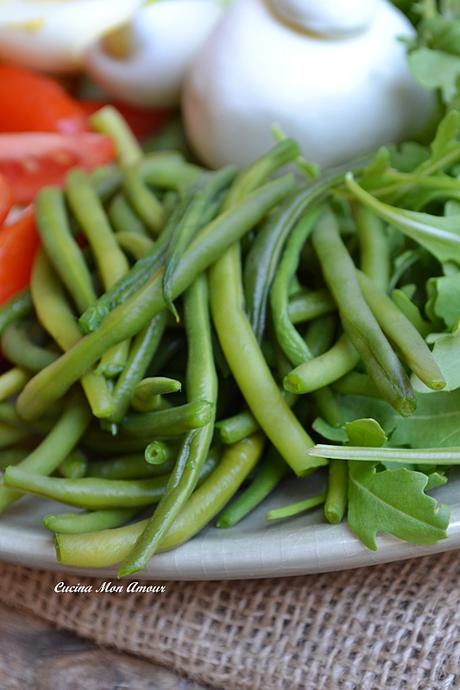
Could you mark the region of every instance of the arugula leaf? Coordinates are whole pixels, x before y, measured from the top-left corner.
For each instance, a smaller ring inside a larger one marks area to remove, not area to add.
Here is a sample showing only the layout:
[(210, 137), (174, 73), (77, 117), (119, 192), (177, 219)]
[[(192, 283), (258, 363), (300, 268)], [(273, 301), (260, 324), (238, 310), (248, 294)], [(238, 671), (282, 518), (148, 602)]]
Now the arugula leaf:
[(453, 391), (460, 388), (460, 368), (459, 364), (460, 358), (460, 334), (450, 334), (436, 340), (433, 350), (433, 356), (439, 367), (446, 382), (446, 386), (444, 390), (449, 391)]
[(376, 420), (372, 418), (365, 418), (361, 419), (356, 419), (350, 422), (345, 423), (345, 430), (351, 445), (360, 445), (372, 447), (378, 447), (383, 446), (387, 439), (385, 432)]
[(345, 443), (348, 438), (346, 431), (342, 428), (333, 426), (320, 417), (318, 417), (313, 421), (312, 426), (313, 430), (317, 432), (321, 436), (326, 439)]
[(440, 448), (460, 445), (460, 389), (450, 392), (445, 392), (424, 394), (416, 393), (417, 408), (411, 417), (403, 418), (386, 403), (378, 399), (361, 396), (338, 396), (338, 401), (344, 421), (351, 421), (357, 418), (371, 417), (378, 421), (381, 426), (389, 437), (388, 445), (393, 447), (430, 448)]
[(449, 329), (456, 327), (460, 317), (460, 273), (456, 273), (447, 276), (443, 276), (435, 279), (434, 283), (435, 295), (432, 306), (436, 315), (441, 318)]
[(452, 261), (460, 264), (460, 216), (442, 217), (414, 211), (403, 209), (383, 203), (367, 192), (355, 182), (352, 173), (347, 173), (346, 178), (346, 184), (357, 199), (370, 208), (384, 220), (392, 224), (409, 237), (424, 247), (442, 263)]
[(371, 550), (377, 550), (376, 537), (378, 532), (386, 532), (394, 536), (415, 544), (434, 544), (447, 536), (446, 530), (449, 522), (449, 509), (424, 493), (428, 483), (427, 475), (413, 470), (403, 469), (376, 471), (377, 463), (349, 461), (348, 524), (356, 536)]

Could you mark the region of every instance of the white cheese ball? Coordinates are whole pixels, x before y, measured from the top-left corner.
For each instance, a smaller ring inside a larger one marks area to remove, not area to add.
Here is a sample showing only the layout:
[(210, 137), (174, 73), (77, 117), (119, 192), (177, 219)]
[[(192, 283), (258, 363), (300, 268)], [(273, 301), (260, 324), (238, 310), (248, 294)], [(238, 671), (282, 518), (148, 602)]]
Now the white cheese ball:
[(270, 127), (277, 122), (284, 132), (298, 141), (306, 158), (325, 167), (344, 162), (387, 143), (405, 139), (418, 132), (433, 112), (434, 96), (418, 85), (409, 73), (404, 45), (397, 39), (401, 36), (413, 36), (414, 30), (406, 18), (397, 10), (385, 2), (378, 2), (366, 31), (337, 38), (326, 38), (296, 29), (279, 18), (265, 0), (236, 0), (208, 39), (194, 62), (183, 96), (183, 109), (188, 136), (199, 157), (211, 167), (232, 163), (243, 167), (274, 145)]

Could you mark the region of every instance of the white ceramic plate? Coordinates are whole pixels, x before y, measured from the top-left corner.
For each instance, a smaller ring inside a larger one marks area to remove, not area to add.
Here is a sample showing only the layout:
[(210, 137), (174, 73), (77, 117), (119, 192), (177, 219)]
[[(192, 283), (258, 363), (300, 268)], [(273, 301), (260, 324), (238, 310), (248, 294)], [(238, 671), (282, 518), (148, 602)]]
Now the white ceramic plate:
[[(339, 570), (403, 559), (460, 548), (460, 473), (445, 486), (435, 492), (436, 497), (451, 506), (451, 520), (448, 538), (433, 547), (413, 546), (389, 537), (383, 537), (378, 540), (378, 552), (372, 552), (359, 543), (345, 524), (337, 526), (328, 525), (323, 521), (321, 509), (274, 524), (267, 524), (265, 517), (266, 510), (316, 494), (319, 486), (314, 486), (311, 478), (286, 482), (250, 516), (233, 529), (221, 530), (209, 527), (188, 543), (173, 551), (155, 556), (147, 569), (136, 575), (135, 579), (172, 580), (199, 580), (272, 577)], [(52, 512), (62, 512), (62, 507), (53, 502), (28, 497), (23, 499), (0, 518), (0, 560), (16, 563), (31, 567), (61, 570), (69, 572), (115, 576), (115, 569), (89, 571), (61, 567), (56, 561), (52, 535), (41, 526), (41, 517)]]

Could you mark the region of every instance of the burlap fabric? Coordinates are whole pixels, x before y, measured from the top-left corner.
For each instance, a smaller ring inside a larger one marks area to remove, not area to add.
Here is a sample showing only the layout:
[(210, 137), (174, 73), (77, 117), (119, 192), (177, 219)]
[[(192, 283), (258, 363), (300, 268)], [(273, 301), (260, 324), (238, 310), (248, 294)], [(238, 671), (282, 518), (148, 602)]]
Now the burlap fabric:
[(167, 591), (161, 594), (103, 593), (55, 594), (55, 583), (63, 579), (68, 584), (92, 584), (96, 590), (100, 581), (91, 578), (79, 577), (0, 564), (0, 598), (3, 603), (24, 608), (56, 624), (100, 643), (142, 656), (209, 685), (227, 690), (326, 690), (338, 688), (345, 690), (448, 690), (460, 687), (460, 553), (450, 553), (381, 566), (330, 574), (254, 581), (166, 583)]

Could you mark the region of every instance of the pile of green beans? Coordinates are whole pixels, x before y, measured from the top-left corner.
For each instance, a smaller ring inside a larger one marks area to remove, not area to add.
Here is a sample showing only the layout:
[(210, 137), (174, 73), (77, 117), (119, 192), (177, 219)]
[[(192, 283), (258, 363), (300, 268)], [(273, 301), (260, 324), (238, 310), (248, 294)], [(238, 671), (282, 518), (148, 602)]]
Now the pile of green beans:
[[(283, 169), (301, 154), (295, 142), (285, 139), (245, 171), (229, 167), (211, 173), (174, 152), (143, 153), (117, 112), (105, 107), (94, 118), (94, 127), (114, 137), (119, 164), (88, 175), (77, 169), (70, 172), (63, 190), (51, 186), (39, 192), (35, 207), (42, 247), (35, 260), (30, 287), (0, 309), (1, 347), (10, 366), (0, 376), (0, 465), (4, 470), (0, 487), (0, 511), (30, 492), (83, 510), (46, 516), (43, 525), (56, 534), (57, 556), (61, 563), (82, 567), (105, 567), (119, 563), (120, 577), (143, 569), (155, 553), (177, 547), (217, 517), (217, 528), (231, 528), (253, 510), (288, 476), (306, 476), (329, 463), (308, 453), (314, 442), (308, 430), (318, 414), (334, 427), (343, 424), (335, 396), (349, 392), (383, 398), (402, 414), (410, 414), (415, 404), (407, 368), (433, 389), (443, 388), (442, 376), (422, 336), (397, 301), (387, 295), (390, 273), (383, 225), (368, 212), (350, 205), (347, 220), (356, 223), (355, 243), (341, 233), (341, 214), (332, 208), (330, 192), (343, 182), (342, 173), (331, 173), (310, 184)], [(326, 520), (337, 524), (346, 514), (346, 471), (338, 459), (324, 473), (328, 485), (321, 495), (269, 515), (275, 520), (322, 504)]]

